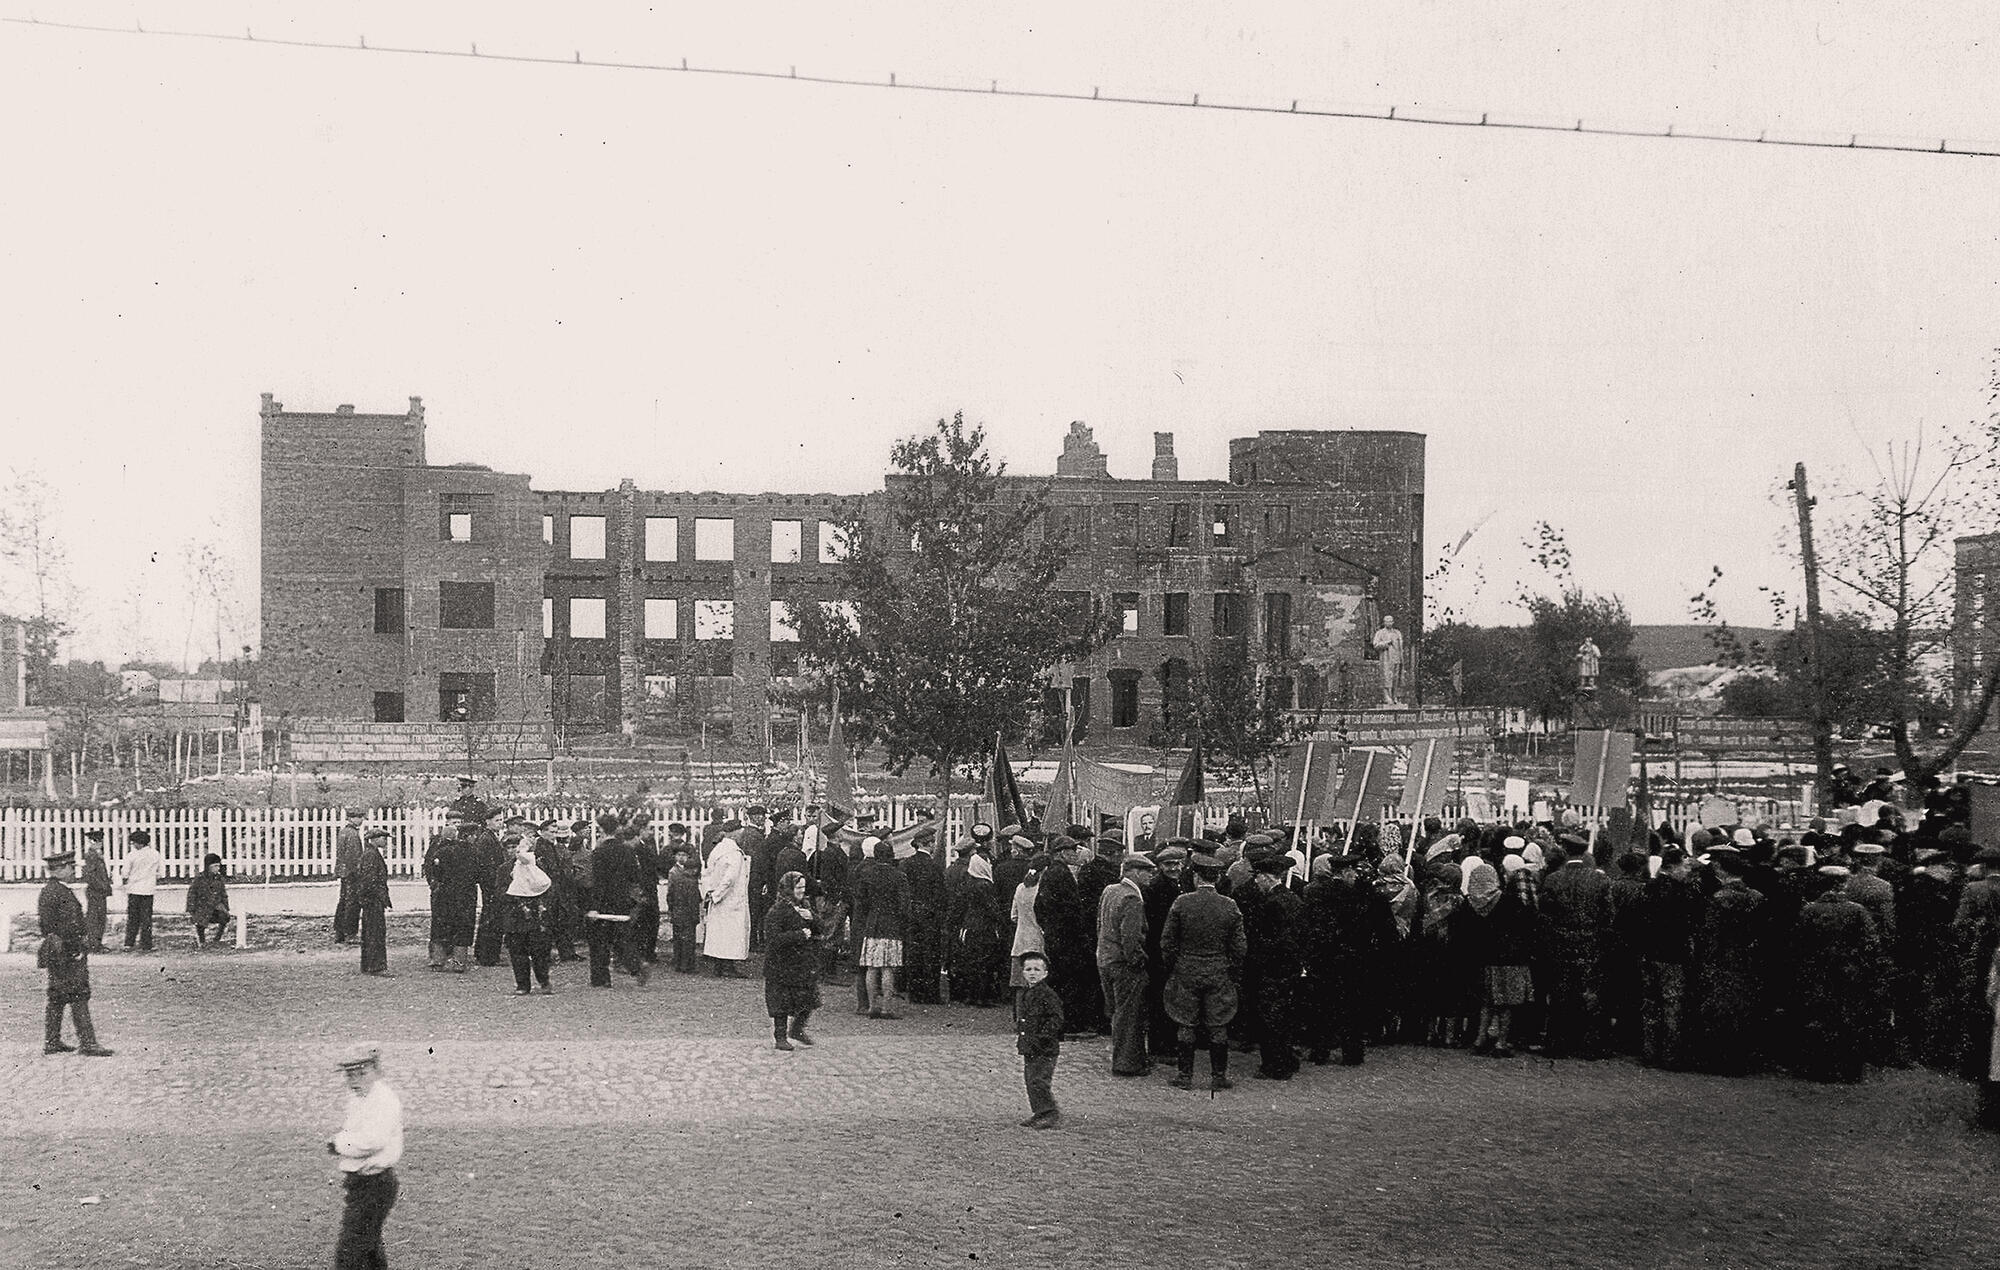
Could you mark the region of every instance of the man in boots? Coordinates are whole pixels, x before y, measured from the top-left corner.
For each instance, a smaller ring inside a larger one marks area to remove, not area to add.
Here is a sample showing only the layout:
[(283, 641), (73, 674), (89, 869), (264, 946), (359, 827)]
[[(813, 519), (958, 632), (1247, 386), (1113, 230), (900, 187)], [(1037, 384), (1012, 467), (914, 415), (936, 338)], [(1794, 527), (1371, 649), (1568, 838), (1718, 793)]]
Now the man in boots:
[[(76, 878), (75, 854), (69, 850), (45, 857), (44, 861), (49, 877), (40, 894), (38, 904), (39, 929), (43, 937), (36, 964), (48, 974), (45, 1019), (45, 1055), (78, 1052), (89, 1057), (109, 1057), (113, 1052), (99, 1044), (88, 1007), (91, 990), (88, 967), (88, 931), (83, 908), (68, 885)], [(72, 1016), (79, 1045), (70, 1046), (60, 1039), (65, 1008)]]
[(1177, 1026), (1177, 1074), (1171, 1083), (1177, 1088), (1191, 1090), (1195, 1047), (1198, 1039), (1209, 1049), (1212, 1091), (1232, 1088), (1227, 1072), (1229, 1050), (1226, 1026), (1234, 1018), (1248, 949), (1243, 916), (1235, 902), (1217, 893), (1216, 884), (1224, 869), (1220, 860), (1208, 854), (1196, 854), (1190, 859), (1196, 882), (1195, 890), (1174, 901), (1161, 936), (1161, 955), (1169, 973), (1163, 992), (1164, 1007)]

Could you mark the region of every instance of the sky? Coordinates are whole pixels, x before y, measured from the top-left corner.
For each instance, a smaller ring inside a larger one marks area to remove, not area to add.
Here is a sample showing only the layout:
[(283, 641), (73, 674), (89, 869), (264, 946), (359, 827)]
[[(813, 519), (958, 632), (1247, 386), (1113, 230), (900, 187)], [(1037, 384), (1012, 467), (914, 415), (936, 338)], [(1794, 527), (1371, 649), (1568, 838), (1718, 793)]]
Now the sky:
[[(1014, 472), (1050, 473), (1071, 419), (1091, 424), (1116, 476), (1147, 476), (1154, 431), (1173, 431), (1184, 478), (1223, 478), (1229, 438), (1268, 428), (1389, 428), (1427, 433), (1430, 555), (1471, 531), (1444, 599), (1474, 621), (1511, 622), (1536, 522), (1563, 530), (1585, 589), (1621, 596), (1636, 622), (1678, 623), (1716, 565), (1723, 617), (1769, 626), (1764, 587), (1798, 594), (1783, 483), (1803, 460), (1822, 489), (1862, 479), (1889, 442), (1983, 416), (2000, 326), (2000, 159), (1512, 131), (504, 62), (503, 52), (863, 78), (1284, 105), (1291, 102), (1675, 127), (2000, 142), (1999, 32), (1986, 6), (1543, 3), (735, 6), (697, 14), (634, 5), (550, 6), (319, 4), (64, 4), (61, 20), (254, 36), (224, 41), (0, 23), (0, 107), (14, 123), (0, 195), (0, 466), (49, 483), (77, 597), (75, 653), (183, 661), (257, 641), (258, 393), (301, 411), (427, 409), (430, 458), (531, 474), (538, 488), (849, 492), (878, 488), (891, 444), (961, 409)], [(481, 51), (479, 59), (361, 51), (367, 45)], [(217, 586), (192, 583), (191, 554), (218, 559)], [(32, 16), (36, 0), (0, 0), (0, 17)]]

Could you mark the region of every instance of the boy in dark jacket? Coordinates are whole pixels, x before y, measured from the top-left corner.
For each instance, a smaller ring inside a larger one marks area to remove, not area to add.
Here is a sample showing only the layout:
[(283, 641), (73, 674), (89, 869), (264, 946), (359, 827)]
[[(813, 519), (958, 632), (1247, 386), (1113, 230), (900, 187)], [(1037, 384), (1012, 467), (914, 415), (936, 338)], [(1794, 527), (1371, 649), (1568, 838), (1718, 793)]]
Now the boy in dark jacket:
[(1020, 1125), (1037, 1129), (1059, 1128), (1062, 1117), (1051, 1088), (1064, 1028), (1064, 1016), (1060, 996), (1047, 984), (1048, 963), (1041, 953), (1028, 952), (1021, 955), (1021, 974), (1027, 985), (1017, 990), (1015, 1013), (1018, 1052), (1023, 1056), (1025, 1081), (1031, 1113)]

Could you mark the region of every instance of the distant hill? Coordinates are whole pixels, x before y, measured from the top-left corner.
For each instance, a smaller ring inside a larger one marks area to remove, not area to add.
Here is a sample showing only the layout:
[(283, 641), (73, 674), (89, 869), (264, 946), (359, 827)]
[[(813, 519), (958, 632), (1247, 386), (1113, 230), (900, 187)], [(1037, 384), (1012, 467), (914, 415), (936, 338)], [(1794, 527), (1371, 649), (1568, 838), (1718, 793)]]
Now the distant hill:
[[(1711, 664), (1717, 660), (1717, 650), (1711, 638), (1715, 628), (1711, 626), (1687, 624), (1683, 625), (1634, 625), (1631, 650), (1645, 672), (1656, 672)], [(1732, 627), (1735, 637), (1746, 646), (1755, 640), (1769, 650), (1786, 631), (1781, 629)]]

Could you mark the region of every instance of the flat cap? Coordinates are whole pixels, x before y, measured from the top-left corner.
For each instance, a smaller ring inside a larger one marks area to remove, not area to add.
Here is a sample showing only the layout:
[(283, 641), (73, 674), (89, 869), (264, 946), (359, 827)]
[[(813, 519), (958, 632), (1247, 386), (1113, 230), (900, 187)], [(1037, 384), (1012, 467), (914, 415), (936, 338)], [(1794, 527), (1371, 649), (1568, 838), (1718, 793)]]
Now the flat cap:
[(1157, 852), (1157, 859), (1161, 863), (1186, 861), (1191, 853), (1182, 845), (1168, 845)]
[(1132, 853), (1123, 857), (1121, 861), (1121, 870), (1127, 872), (1139, 871), (1150, 872), (1155, 870), (1155, 862), (1144, 854)]
[(1852, 847), (1853, 854), (1865, 856), (1877, 856), (1886, 854), (1887, 848), (1880, 843), (1870, 842), (1859, 842)]
[(380, 1064), (379, 1045), (372, 1041), (351, 1042), (340, 1051), (335, 1061), (337, 1066), (343, 1069)]
[(1287, 854), (1270, 854), (1256, 861), (1252, 866), (1255, 871), (1282, 876), (1290, 871), (1294, 862)]

